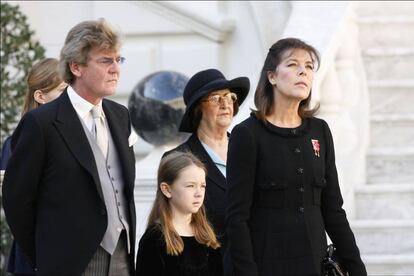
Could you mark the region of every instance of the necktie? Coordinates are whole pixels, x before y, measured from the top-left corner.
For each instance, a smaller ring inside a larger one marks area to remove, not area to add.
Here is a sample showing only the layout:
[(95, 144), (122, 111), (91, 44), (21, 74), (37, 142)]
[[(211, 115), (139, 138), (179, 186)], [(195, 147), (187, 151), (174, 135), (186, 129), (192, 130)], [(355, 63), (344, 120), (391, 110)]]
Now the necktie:
[(92, 133), (93, 133), (97, 143), (102, 152), (105, 157), (107, 156), (107, 150), (108, 144), (107, 131), (106, 131), (104, 119), (102, 110), (101, 106), (97, 105), (96, 105), (91, 110), (94, 122), (92, 128)]

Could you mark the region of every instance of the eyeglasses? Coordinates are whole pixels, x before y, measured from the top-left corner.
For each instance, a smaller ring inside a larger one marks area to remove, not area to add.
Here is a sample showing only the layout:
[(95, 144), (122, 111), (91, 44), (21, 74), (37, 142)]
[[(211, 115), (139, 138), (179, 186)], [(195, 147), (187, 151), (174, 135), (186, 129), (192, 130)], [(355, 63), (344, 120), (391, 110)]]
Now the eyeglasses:
[(224, 101), (229, 104), (231, 103), (232, 104), (236, 102), (238, 98), (236, 93), (229, 93), (222, 95), (223, 96), (216, 94), (218, 95), (212, 95), (203, 100), (203, 102), (208, 102), (215, 105), (218, 105)]
[(118, 57), (114, 59), (112, 58), (104, 57), (97, 60), (96, 61), (97, 63), (106, 67), (108, 67), (116, 63), (120, 65), (122, 65), (125, 61), (126, 60), (125, 57)]

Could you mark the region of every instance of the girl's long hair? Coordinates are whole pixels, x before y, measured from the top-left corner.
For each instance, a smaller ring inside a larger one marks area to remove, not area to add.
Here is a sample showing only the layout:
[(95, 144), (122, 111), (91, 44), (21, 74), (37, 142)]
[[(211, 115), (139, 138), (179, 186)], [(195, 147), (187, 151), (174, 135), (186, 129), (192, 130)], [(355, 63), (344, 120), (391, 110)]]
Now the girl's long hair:
[(44, 93), (48, 93), (60, 85), (63, 81), (59, 73), (59, 61), (54, 58), (45, 58), (45, 59), (38, 61), (31, 69), (28, 74), (27, 80), (27, 84), (28, 88), (25, 98), (23, 110), (22, 115), (33, 109), (37, 108), (40, 104), (35, 101), (34, 96), (35, 91), (40, 90)]
[[(160, 188), (160, 184), (164, 182), (171, 186), (178, 177), (182, 170), (192, 165), (194, 165), (202, 169), (207, 173), (206, 169), (203, 163), (192, 154), (189, 152), (173, 152), (162, 159), (159, 166), (158, 172), (157, 185), (158, 185), (154, 203), (148, 219), (148, 227), (158, 225), (164, 237), (167, 254), (175, 256), (180, 255), (184, 249), (184, 244), (182, 239), (175, 229), (172, 222), (172, 213), (168, 198), (163, 194)], [(192, 214), (191, 224), (197, 241), (199, 243), (215, 249), (221, 246), (217, 239), (214, 231), (207, 219), (204, 205), (194, 214)]]

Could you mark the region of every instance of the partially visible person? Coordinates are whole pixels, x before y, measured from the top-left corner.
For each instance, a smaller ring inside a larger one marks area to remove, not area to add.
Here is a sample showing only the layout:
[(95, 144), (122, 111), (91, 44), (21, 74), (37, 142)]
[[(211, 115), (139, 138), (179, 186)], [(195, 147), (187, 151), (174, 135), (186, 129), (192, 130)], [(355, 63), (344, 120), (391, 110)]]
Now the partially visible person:
[(183, 97), (186, 105), (186, 110), (180, 125), (180, 131), (193, 133), (187, 141), (176, 148), (164, 154), (164, 156), (176, 151), (190, 152), (197, 156), (204, 164), (207, 169), (207, 185), (205, 199), (205, 203), (207, 218), (212, 224), (219, 240), (222, 244), (221, 251), (224, 263), (224, 275), (232, 275), (232, 269), (231, 260), (227, 252), (228, 245), (225, 233), (225, 194), (227, 189), (226, 176), (226, 167), (228, 143), (228, 139), (229, 135), (228, 130), (232, 122), (233, 118), (238, 112), (239, 105), (241, 105), (246, 97), (250, 87), (250, 83), (248, 77), (239, 77), (228, 81), (219, 70), (213, 69), (208, 69), (199, 72), (190, 78), (185, 88)]
[[(59, 73), (59, 60), (52, 58), (46, 58), (35, 63), (28, 74), (27, 81), (27, 88), (22, 115), (36, 108), (41, 105), (54, 100), (63, 92), (67, 85), (62, 79)], [(20, 247), (13, 241), (9, 257), (7, 268), (7, 272), (13, 273), (15, 275), (34, 275), (34, 271), (28, 263), (21, 251)], [(11, 149), (10, 144), (11, 140), (11, 136), (4, 141), (0, 161), (0, 170), (4, 171), (11, 155)], [(37, 139), (40, 137), (33, 137), (33, 139)]]
[(136, 276), (222, 276), (222, 259), (219, 249), (220, 245), (211, 226), (207, 220), (203, 204), (206, 186), (206, 169), (202, 162), (190, 153), (174, 152), (162, 159), (159, 166), (158, 172), (156, 197), (149, 216), (147, 228), (139, 243), (136, 265)]
[(313, 78), (317, 67), (320, 63), (317, 51), (311, 46), (296, 38), (288, 38), (277, 41), (269, 50), (261, 74), (255, 95), (256, 110), (246, 120), (234, 127), (229, 144), (227, 174), (228, 183), (227, 198), (227, 233), (230, 239), (230, 249), (236, 275), (263, 276), (312, 276), (321, 275), (322, 260), (326, 254), (327, 242), (325, 231), (330, 237), (350, 276), (363, 276), (367, 274), (345, 213), (336, 170), (333, 140), (329, 127), (325, 121), (314, 117), (316, 110), (310, 107)]
[[(49, 102), (57, 98), (63, 91), (67, 85), (62, 79), (59, 73), (59, 61), (54, 58), (46, 58), (35, 63), (29, 72), (26, 82), (27, 82), (27, 91), (25, 97), (22, 116), (29, 111), (36, 108), (41, 105)], [(3, 145), (0, 161), (0, 169), (5, 171), (8, 160), (11, 154), (10, 144), (11, 140), (11, 136), (6, 138)]]
[(12, 153), (4, 178), (3, 193), (3, 205), (7, 221), (16, 240), (38, 275), (65, 275), (104, 276), (108, 275), (127, 276), (134, 274), (135, 222), (136, 217), (133, 192), (135, 177), (135, 157), (132, 145), (130, 116), (126, 107), (104, 98), (115, 94), (120, 75), (121, 65), (124, 59), (120, 54), (121, 43), (119, 34), (103, 19), (80, 22), (70, 30), (66, 37), (60, 56), (60, 68), (64, 81), (69, 85), (58, 99), (26, 113), (13, 134), (11, 145)]

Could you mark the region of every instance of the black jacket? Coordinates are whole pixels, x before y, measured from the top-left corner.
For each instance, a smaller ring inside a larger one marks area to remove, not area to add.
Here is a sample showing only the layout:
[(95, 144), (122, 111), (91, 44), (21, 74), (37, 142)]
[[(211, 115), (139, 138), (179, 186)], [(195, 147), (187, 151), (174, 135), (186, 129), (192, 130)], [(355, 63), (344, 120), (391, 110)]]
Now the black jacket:
[[(12, 138), (12, 155), (9, 161), (4, 180), (3, 193), (3, 203), (7, 221), (16, 240), (30, 261), (38, 270), (40, 275), (81, 275), (101, 242), (107, 227), (107, 214), (93, 153), (79, 118), (65, 91), (59, 98), (28, 113), (21, 120)], [(131, 230), (131, 249), (135, 248), (135, 210), (133, 193), (135, 174), (135, 159), (133, 149), (128, 144), (128, 138), (131, 132), (129, 114), (126, 108), (112, 101), (104, 99), (102, 104), (114, 142), (118, 151), (125, 184), (125, 194), (128, 201)], [(134, 256), (131, 256), (131, 266), (134, 261)]]
[(277, 127), (269, 123), (265, 124), (252, 115), (233, 129), (230, 139), (227, 164), (227, 179), (229, 187), (227, 191), (227, 234), (230, 240), (230, 250), (236, 275), (289, 276), (321, 275), (321, 263), (326, 251), (327, 244), (325, 231), (328, 233), (351, 276), (366, 276), (366, 271), (342, 206), (343, 200), (340, 191), (335, 163), (333, 140), (328, 126), (325, 121), (315, 118), (305, 119), (301, 126), (293, 129)]

